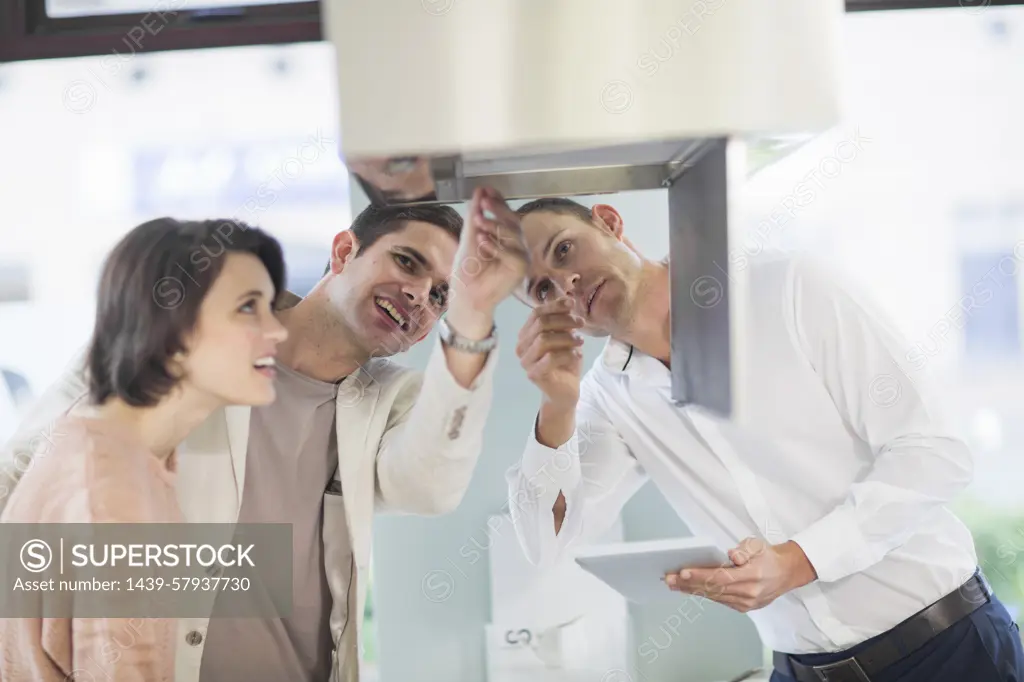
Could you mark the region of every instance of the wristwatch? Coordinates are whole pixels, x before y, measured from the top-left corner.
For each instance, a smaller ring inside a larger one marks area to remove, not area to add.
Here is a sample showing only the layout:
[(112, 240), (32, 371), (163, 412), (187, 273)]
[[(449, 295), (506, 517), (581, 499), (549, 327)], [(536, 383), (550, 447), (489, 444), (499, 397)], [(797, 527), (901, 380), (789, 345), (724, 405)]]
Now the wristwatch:
[(488, 336), (480, 340), (472, 340), (462, 336), (451, 327), (446, 318), (442, 317), (439, 321), (438, 326), (440, 339), (444, 344), (457, 350), (472, 353), (488, 353), (496, 347), (497, 339), (496, 326), (493, 326)]

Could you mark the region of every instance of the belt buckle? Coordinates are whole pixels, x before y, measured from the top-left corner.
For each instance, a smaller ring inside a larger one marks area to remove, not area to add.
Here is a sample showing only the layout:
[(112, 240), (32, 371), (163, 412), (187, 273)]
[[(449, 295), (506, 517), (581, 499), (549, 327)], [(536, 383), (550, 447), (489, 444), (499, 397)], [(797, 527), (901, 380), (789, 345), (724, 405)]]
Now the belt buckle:
[(851, 658), (829, 664), (817, 666), (813, 666), (812, 669), (822, 682), (872, 682), (856, 659), (851, 657)]

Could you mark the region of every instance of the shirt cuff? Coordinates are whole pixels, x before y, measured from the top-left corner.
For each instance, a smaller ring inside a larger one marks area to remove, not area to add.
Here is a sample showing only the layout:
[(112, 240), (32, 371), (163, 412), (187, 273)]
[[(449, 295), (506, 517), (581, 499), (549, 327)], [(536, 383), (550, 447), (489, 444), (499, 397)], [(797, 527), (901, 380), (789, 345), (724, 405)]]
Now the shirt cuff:
[(566, 496), (578, 486), (582, 478), (578, 450), (575, 446), (576, 435), (556, 450), (539, 443), (536, 438), (535, 425), (522, 459), (521, 472), (528, 483), (535, 499), (543, 508), (550, 509), (558, 497), (559, 491), (566, 491)]
[(799, 545), (815, 570), (820, 582), (833, 582), (866, 568), (875, 562), (869, 557), (868, 546), (861, 530), (849, 510), (844, 508), (837, 508), (814, 524), (793, 536), (792, 540)]
[(497, 364), (498, 352), (497, 346), (487, 353), (484, 365), (468, 389), (458, 383), (448, 367), (448, 361), (442, 341), (438, 338), (433, 349), (425, 371), (425, 384), (427, 379), (433, 380), (431, 386), (435, 386), (456, 398), (468, 396), (482, 387), (492, 383)]

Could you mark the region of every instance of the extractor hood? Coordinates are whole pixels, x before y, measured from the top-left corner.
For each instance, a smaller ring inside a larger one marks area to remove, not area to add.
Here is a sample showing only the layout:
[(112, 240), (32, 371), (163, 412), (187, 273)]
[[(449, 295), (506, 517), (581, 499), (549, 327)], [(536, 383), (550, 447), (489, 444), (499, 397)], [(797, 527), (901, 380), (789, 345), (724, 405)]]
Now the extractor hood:
[(576, 196), (645, 189), (667, 189), (672, 273), (673, 397), (735, 419), (743, 410), (739, 383), (743, 369), (745, 278), (729, 269), (730, 208), (748, 175), (839, 121), (838, 42), (844, 6), (839, 0), (323, 0), (324, 33), (336, 48), (343, 155), (347, 166), (372, 201), (384, 204), (454, 203), (468, 200), (476, 186), (491, 185), (510, 200), (552, 196)]

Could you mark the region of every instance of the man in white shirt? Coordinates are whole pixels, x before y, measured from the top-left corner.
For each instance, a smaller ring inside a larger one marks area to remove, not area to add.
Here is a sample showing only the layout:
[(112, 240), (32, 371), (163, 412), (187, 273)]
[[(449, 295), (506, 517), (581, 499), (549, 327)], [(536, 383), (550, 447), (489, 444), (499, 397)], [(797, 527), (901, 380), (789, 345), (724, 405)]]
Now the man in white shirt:
[[(510, 504), (518, 536), (528, 558), (539, 565), (554, 561), (577, 539), (602, 532), (645, 481), (651, 479), (691, 529), (728, 549), (733, 566), (667, 574), (665, 587), (716, 601), (752, 617), (765, 644), (775, 650), (773, 682), (987, 681), (1024, 680), (1024, 655), (1017, 627), (980, 575), (971, 534), (946, 506), (972, 479), (972, 456), (965, 444), (950, 433), (907, 359), (909, 348), (864, 298), (837, 284), (826, 270), (805, 260), (785, 258), (749, 264), (752, 342), (742, 388), (745, 403), (753, 406), (741, 427), (694, 405), (675, 406), (671, 400), (670, 282), (667, 264), (644, 258), (625, 237), (622, 217), (609, 205), (587, 208), (567, 199), (541, 199), (518, 209), (532, 261), (521, 297), (535, 308), (520, 334), (516, 355), (544, 397), (521, 463), (509, 470)], [(582, 379), (579, 332), (610, 338), (600, 358)]]

